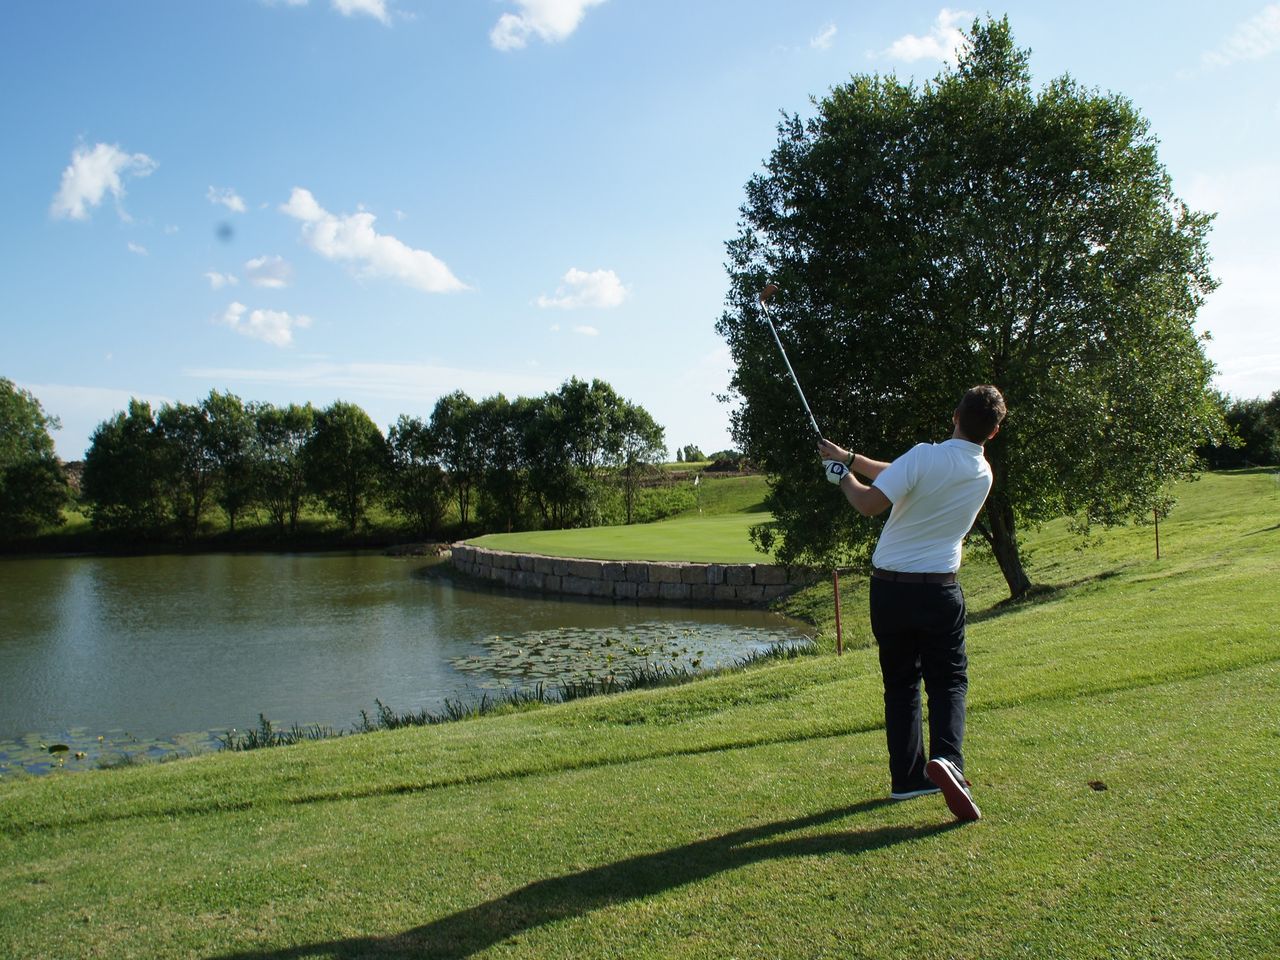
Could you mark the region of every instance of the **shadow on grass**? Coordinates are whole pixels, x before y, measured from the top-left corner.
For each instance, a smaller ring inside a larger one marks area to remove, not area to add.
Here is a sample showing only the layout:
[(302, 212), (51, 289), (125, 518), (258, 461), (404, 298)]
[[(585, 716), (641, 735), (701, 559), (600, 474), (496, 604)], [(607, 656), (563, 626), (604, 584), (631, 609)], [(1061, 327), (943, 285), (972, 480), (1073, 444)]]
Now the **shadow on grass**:
[(1110, 579), (1119, 575), (1120, 570), (1109, 570), (1060, 584), (1035, 584), (1021, 597), (1005, 599), (982, 611), (970, 612), (967, 616), (967, 622), (971, 624), (993, 619), (1031, 607), (1053, 602), (1082, 587)]
[(780, 858), (835, 854), (855, 855), (945, 832), (960, 826), (955, 820), (927, 826), (884, 827), (775, 839), (778, 835), (811, 828), (878, 809), (891, 801), (879, 799), (836, 808), (804, 817), (770, 823), (532, 883), (497, 898), (397, 934), (349, 938), (276, 949), (254, 950), (219, 955), (215, 960), (294, 960), (304, 957), (466, 958), (548, 924), (583, 916), (597, 910), (656, 895), (707, 878), (721, 872)]

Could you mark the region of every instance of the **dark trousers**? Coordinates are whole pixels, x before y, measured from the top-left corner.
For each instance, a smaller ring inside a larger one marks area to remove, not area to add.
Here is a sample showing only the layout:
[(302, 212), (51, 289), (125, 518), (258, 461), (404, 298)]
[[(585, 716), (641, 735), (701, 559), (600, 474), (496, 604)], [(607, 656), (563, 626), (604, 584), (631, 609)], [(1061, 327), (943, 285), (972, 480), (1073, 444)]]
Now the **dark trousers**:
[(893, 791), (907, 791), (930, 785), (926, 776), (920, 687), (922, 680), (929, 700), (929, 758), (946, 757), (963, 770), (962, 748), (968, 683), (965, 644), (965, 602), (959, 584), (904, 583), (872, 577), (870, 583), (870, 610), (872, 630), (878, 645), (884, 688), (886, 731)]

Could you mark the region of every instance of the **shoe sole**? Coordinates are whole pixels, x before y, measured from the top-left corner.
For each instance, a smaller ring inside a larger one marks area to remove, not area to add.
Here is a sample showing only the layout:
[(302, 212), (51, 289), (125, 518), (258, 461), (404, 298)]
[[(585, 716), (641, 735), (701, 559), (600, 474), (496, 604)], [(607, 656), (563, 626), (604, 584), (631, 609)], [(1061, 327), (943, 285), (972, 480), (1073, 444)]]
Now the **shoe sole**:
[(931, 760), (926, 764), (925, 773), (929, 778), (942, 792), (949, 809), (956, 818), (962, 821), (978, 821), (981, 817), (981, 813), (962, 783), (956, 779), (949, 764), (943, 763), (938, 760)]
[(940, 787), (931, 787), (911, 791), (890, 793), (890, 799), (893, 801), (902, 801), (917, 798), (923, 796), (936, 794), (940, 792)]

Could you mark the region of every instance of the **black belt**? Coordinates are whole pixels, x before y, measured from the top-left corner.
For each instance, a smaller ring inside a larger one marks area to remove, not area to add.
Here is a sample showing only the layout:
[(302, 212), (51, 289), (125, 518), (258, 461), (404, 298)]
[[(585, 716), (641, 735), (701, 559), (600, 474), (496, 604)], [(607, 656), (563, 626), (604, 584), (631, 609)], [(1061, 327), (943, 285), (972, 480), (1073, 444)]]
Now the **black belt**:
[(873, 577), (899, 582), (915, 583), (954, 584), (957, 580), (957, 575), (953, 573), (918, 573), (891, 571), (873, 567), (872, 572)]

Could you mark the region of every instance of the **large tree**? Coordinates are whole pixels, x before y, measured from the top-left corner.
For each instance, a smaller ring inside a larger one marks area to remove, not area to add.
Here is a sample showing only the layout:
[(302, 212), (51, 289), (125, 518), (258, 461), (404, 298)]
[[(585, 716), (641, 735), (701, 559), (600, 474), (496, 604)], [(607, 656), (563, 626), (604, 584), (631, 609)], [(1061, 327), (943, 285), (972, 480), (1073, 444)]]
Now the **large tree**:
[(92, 435), (86, 456), (82, 482), (82, 493), (89, 506), (91, 522), (95, 528), (136, 535), (157, 533), (169, 516), (164, 496), (167, 474), (164, 446), (150, 403), (131, 398), (127, 411), (118, 413), (98, 426)]
[(430, 418), (429, 429), (435, 440), (438, 460), (446, 474), (458, 508), (460, 525), (465, 528), (470, 520), (473, 493), (483, 474), (485, 467), (485, 453), (480, 438), (480, 419), (478, 404), (461, 389), (440, 398), (435, 405)]
[(419, 418), (402, 415), (389, 429), (387, 438), (390, 457), (390, 468), (386, 486), (388, 502), (392, 509), (410, 523), (419, 536), (429, 536), (438, 532), (448, 501), (447, 478), (439, 464), (436, 440), (428, 425)]
[(208, 442), (216, 470), (215, 500), (227, 516), (231, 533), (235, 532), (237, 518), (251, 505), (257, 494), (257, 480), (260, 475), (261, 448), (258, 442), (253, 404), (246, 406), (238, 395), (213, 391), (199, 404), (206, 417)]
[(995, 485), (975, 528), (991, 545), (1015, 597), (1031, 586), (1018, 550), (1018, 529), (1066, 513), (1085, 523), (1112, 524), (1149, 513), (1169, 481), (1194, 472), (1194, 449), (1221, 427), (1209, 388), (1212, 369), (1191, 322), (1212, 287), (1206, 239), (1211, 217), (1190, 210), (1175, 196), (1148, 123), (1125, 97), (1087, 89), (1065, 76), (1033, 90), (1026, 51), (1016, 49), (1006, 20), (974, 22), (958, 64), (921, 88), (884, 76), (856, 76), (817, 103), (813, 118), (785, 117), (766, 170), (749, 181), (738, 237), (729, 243), (730, 307), (718, 325), (735, 359), (733, 433), (744, 452), (771, 473), (775, 544), (783, 561), (849, 560), (864, 556), (880, 525), (838, 508), (816, 466), (812, 435), (759, 311), (757, 294), (768, 279), (783, 287), (773, 314), (818, 420), (828, 437), (880, 459), (892, 459), (914, 443), (949, 436), (951, 413), (965, 387), (988, 381), (1003, 389), (1011, 409), (1003, 430), (987, 448)]
[(204, 405), (179, 402), (162, 406), (156, 417), (156, 427), (164, 462), (163, 472), (168, 486), (171, 511), (184, 537), (193, 538), (198, 532), (205, 507), (213, 492), (218, 466), (214, 451), (209, 413)]
[(656, 472), (656, 464), (665, 459), (666, 449), (664, 430), (643, 407), (624, 401), (618, 416), (618, 480), (623, 496), (625, 523), (630, 525), (634, 520), (636, 499), (643, 480)]
[(294, 534), (307, 491), (305, 451), (315, 430), (315, 411), (310, 403), (280, 407), (269, 404), (253, 405), (253, 414), (258, 453), (255, 472), (254, 487), (266, 507), (279, 534)]
[(365, 411), (357, 405), (342, 401), (336, 401), (315, 415), (315, 428), (304, 452), (308, 485), (353, 534), (364, 519), (370, 503), (380, 492), (389, 465), (389, 452), (383, 435)]
[(0, 378), (0, 538), (31, 534), (43, 527), (63, 524), (62, 509), (69, 499), (69, 487), (62, 467), (54, 453), (54, 446), (50, 431), (61, 426), (57, 418), (46, 414), (37, 398), (8, 379)]

